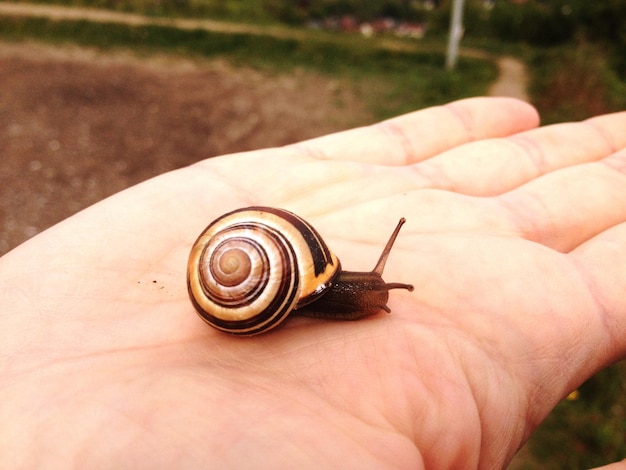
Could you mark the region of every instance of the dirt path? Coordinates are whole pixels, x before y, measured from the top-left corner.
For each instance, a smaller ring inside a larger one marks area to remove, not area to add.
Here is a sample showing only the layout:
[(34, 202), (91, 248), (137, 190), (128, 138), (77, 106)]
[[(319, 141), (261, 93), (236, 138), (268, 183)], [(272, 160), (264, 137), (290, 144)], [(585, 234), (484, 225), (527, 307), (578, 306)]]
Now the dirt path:
[[(0, 15), (19, 16), (45, 17), (57, 20), (87, 20), (95, 22), (116, 23), (132, 25), (154, 25), (174, 27), (187, 30), (193, 30), (197, 29), (223, 33), (242, 33), (269, 36), (280, 38), (305, 39), (311, 39), (311, 32), (305, 29), (276, 25), (259, 25), (244, 23), (238, 23), (205, 19), (175, 18), (144, 16), (146, 15), (118, 12), (101, 9), (81, 7), (70, 7), (58, 5), (0, 2)], [(398, 48), (410, 50), (415, 49), (411, 44), (403, 41), (384, 41), (381, 47)]]
[(522, 62), (512, 57), (503, 57), (498, 59), (499, 75), (498, 79), (490, 88), (488, 94), (491, 96), (505, 96), (517, 98), (526, 101), (530, 100), (527, 91), (528, 79), (526, 69)]
[(45, 17), (57, 20), (86, 20), (95, 22), (127, 24), (132, 25), (157, 25), (174, 27), (187, 30), (200, 29), (210, 31), (226, 33), (244, 33), (260, 35), (267, 35), (282, 38), (306, 38), (306, 31), (278, 26), (259, 26), (252, 24), (235, 23), (205, 19), (167, 18), (153, 17), (129, 13), (116, 12), (108, 10), (82, 7), (71, 7), (56, 5), (0, 2), (0, 14), (10, 16), (22, 16)]

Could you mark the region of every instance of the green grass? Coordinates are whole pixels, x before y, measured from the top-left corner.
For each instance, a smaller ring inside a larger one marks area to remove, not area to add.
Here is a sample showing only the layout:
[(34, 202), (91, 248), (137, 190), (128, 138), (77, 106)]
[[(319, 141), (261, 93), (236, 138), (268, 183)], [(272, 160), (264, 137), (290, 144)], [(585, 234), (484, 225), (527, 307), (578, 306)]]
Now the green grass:
[(417, 52), (395, 51), (379, 48), (375, 42), (348, 38), (344, 41), (337, 35), (318, 37), (314, 40), (286, 39), (250, 34), (228, 34), (197, 30), (190, 31), (163, 26), (132, 26), (120, 24), (101, 24), (84, 21), (53, 21), (41, 18), (0, 18), (0, 37), (11, 40), (35, 39), (57, 43), (72, 43), (107, 49), (125, 47), (147, 52), (164, 52), (207, 57), (226, 57), (236, 64), (250, 66), (279, 73), (288, 73), (296, 68), (312, 70), (336, 77), (349, 79), (360, 92), (369, 109), (378, 120), (415, 109), (447, 102), (459, 98), (484, 94), (489, 84), (495, 79), (497, 71), (493, 63), (480, 59), (461, 58), (457, 69), (451, 73), (443, 70), (444, 56), (437, 52)]
[(626, 109), (626, 82), (620, 79), (610, 65), (607, 52), (597, 45), (583, 43), (575, 45), (571, 45), (554, 48), (533, 50), (528, 56), (531, 75), (530, 92), (534, 102), (541, 114), (544, 123), (585, 119), (597, 115)]
[(626, 362), (622, 361), (596, 375), (580, 387), (578, 398), (561, 402), (535, 432), (528, 444), (532, 453), (541, 464), (541, 470), (582, 469), (591, 468), (620, 460), (626, 457), (626, 443), (624, 439), (626, 435)]

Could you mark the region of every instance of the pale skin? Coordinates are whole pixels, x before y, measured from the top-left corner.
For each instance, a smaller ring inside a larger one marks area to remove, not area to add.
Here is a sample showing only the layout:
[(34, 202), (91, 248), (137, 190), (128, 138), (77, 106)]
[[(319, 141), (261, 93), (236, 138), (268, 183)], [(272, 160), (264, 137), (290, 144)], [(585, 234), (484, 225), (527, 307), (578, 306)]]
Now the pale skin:
[[(536, 427), (562, 398), (593, 374), (626, 354), (626, 113), (596, 117), (585, 122), (539, 127), (535, 109), (516, 100), (475, 98), (417, 112), (375, 125), (284, 147), (210, 159), (136, 186), (83, 211), (0, 258), (0, 457), (3, 468), (341, 468), (469, 468), (503, 468)], [(370, 270), (399, 217), (407, 219), (385, 268), (384, 280), (415, 284), (415, 292), (391, 291), (391, 311), (351, 323), (294, 317), (273, 332), (251, 338), (233, 337), (212, 329), (197, 316), (186, 294), (185, 271), (188, 252), (197, 235), (215, 217), (234, 208), (257, 204), (284, 207), (308, 219), (320, 232), (348, 270)]]

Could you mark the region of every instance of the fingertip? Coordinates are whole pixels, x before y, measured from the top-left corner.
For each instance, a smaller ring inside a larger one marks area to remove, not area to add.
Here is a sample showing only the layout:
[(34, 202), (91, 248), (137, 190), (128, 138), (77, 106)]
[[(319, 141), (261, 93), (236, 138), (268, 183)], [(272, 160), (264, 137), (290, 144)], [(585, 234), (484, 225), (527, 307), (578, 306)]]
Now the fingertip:
[[(451, 103), (446, 106), (454, 113), (461, 114), (470, 114), (475, 128), (485, 133), (476, 135), (476, 139), (490, 137), (503, 137), (538, 127), (540, 123), (540, 115), (536, 108), (528, 102), (512, 97), (481, 97), (465, 98)], [(487, 122), (492, 125), (487, 127)]]
[(534, 107), (523, 101), (511, 98), (487, 97), (478, 97), (460, 100), (444, 105), (427, 108), (402, 115), (372, 125), (322, 137), (297, 144), (300, 151), (314, 158), (332, 160), (346, 160), (390, 166), (409, 165), (429, 158), (457, 146), (477, 140), (504, 137), (537, 127), (539, 123), (539, 116)]

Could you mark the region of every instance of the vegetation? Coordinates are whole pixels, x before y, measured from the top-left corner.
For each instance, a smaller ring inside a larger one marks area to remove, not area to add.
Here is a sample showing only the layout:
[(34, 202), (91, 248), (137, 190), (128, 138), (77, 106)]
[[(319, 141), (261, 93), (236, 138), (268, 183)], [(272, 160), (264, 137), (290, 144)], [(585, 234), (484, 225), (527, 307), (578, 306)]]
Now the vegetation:
[[(480, 44), (482, 48), (496, 54), (507, 51), (524, 58), (529, 68), (531, 82), (529, 91), (534, 105), (538, 108), (544, 123), (585, 119), (594, 115), (626, 109), (626, 30), (622, 27), (626, 22), (626, 0), (609, 0), (601, 2), (590, 2), (586, 0), (531, 0), (518, 4), (501, 0), (490, 10), (485, 10), (480, 1), (468, 0), (465, 13), (466, 43)], [(434, 30), (441, 31), (446, 27), (443, 20), (449, 16), (449, 2), (432, 17)]]
[(626, 22), (626, 0), (609, 0), (601, 2), (590, 2), (586, 0), (554, 0), (542, 2), (531, 0), (521, 5), (515, 5), (508, 2), (498, 2), (482, 25), (482, 32), (475, 34), (510, 42), (522, 43), (533, 47), (527, 56), (531, 74), (531, 96), (546, 122), (583, 119), (593, 115), (626, 109), (626, 31), (623, 26)]
[(626, 401), (626, 362), (622, 361), (598, 374), (582, 385), (572, 399), (565, 400), (560, 404), (555, 409), (534, 433), (528, 444), (531, 454), (542, 464), (538, 467), (530, 464), (521, 468), (531, 470), (538, 468), (543, 470), (586, 469), (618, 461), (626, 456)]
[(378, 18), (389, 17), (409, 21), (426, 21), (428, 17), (428, 11), (422, 2), (399, 0), (381, 0), (377, 1), (365, 0), (333, 0), (299, 1), (290, 2), (282, 0), (264, 0), (265, 8), (277, 19), (292, 23), (301, 23), (307, 20), (320, 19), (336, 16), (352, 15), (362, 21), (372, 21)]
[(537, 49), (530, 53), (528, 62), (532, 71), (530, 91), (534, 104), (540, 111), (544, 123), (549, 123), (583, 119), (597, 115), (626, 109), (626, 82), (619, 78), (614, 68), (610, 66), (606, 51), (596, 44), (583, 43), (575, 47), (562, 46), (545, 49)]

